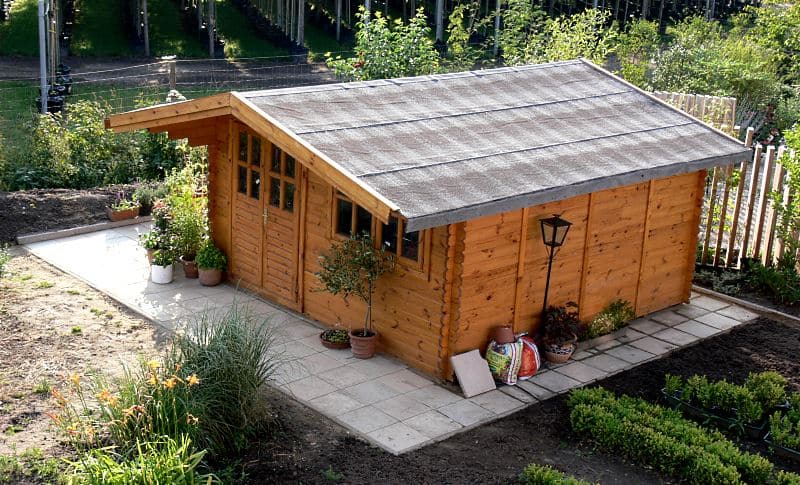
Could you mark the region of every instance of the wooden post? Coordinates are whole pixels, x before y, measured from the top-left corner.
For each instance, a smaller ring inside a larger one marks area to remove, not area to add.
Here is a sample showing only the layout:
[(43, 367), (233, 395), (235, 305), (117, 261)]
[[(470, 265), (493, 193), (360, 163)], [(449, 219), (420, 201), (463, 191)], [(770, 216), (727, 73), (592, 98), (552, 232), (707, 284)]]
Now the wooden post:
[(713, 223), (713, 216), (719, 176), (721, 169), (718, 167), (715, 168), (712, 180), (711, 193), (709, 200), (709, 205), (707, 218), (705, 226), (705, 232), (701, 255), (701, 264), (706, 264)]
[[(736, 195), (733, 214), (733, 220), (729, 236), (729, 245), (726, 257), (726, 266), (731, 267), (734, 263), (734, 254), (738, 232), (738, 228), (742, 201), (748, 167), (748, 160), (743, 160), (740, 166), (740, 175)], [(749, 141), (745, 140), (745, 146), (749, 147), (752, 146), (752, 128), (748, 129)], [(745, 248), (741, 248), (736, 260), (737, 267), (739, 259), (744, 256)]]
[(173, 60), (168, 63), (169, 75), (169, 82), (170, 90), (176, 90), (176, 84), (177, 79), (176, 72), (176, 62)]
[(773, 175), (775, 152), (774, 146), (767, 146), (766, 159), (759, 198), (759, 211), (758, 222), (756, 228), (756, 233), (754, 249), (754, 257), (761, 256), (762, 262), (766, 264), (765, 254), (761, 250), (763, 239), (763, 233), (769, 198), (769, 193), (771, 190), (771, 179)]
[[(723, 196), (720, 208), (720, 217), (714, 254), (713, 266), (718, 266), (720, 261), (721, 247), (723, 242), (723, 238), (725, 230), (725, 226), (728, 210), (728, 202), (730, 190), (730, 178), (732, 174), (732, 166), (728, 166), (724, 171), (725, 177), (723, 181), (723, 188), (724, 186)], [(728, 245), (729, 245), (728, 252), (732, 252), (732, 245), (729, 238)]]
[(336, 0), (336, 38), (337, 42), (341, 42), (341, 16), (342, 0)]
[(147, 0), (142, 0), (142, 10), (143, 32), (145, 55), (146, 57), (150, 57), (149, 27), (148, 9), (147, 4)]
[[(444, 0), (436, 0), (435, 9), (435, 20), (436, 32), (435, 30), (436, 37), (436, 41), (443, 42), (443, 22), (444, 4)], [(497, 33), (497, 20), (496, 22), (495, 29)], [(498, 11), (499, 13), (499, 6)]]
[[(768, 224), (766, 233), (767, 237), (765, 253), (766, 264), (770, 265), (774, 264), (773, 250), (776, 237), (778, 218), (778, 210), (774, 201), (772, 199), (770, 202)], [(786, 173), (786, 169), (780, 165), (776, 165), (775, 174), (772, 185), (773, 190), (777, 191), (782, 187), (782, 183)], [(780, 159), (781, 154), (780, 150), (776, 159)]]
[(525, 274), (524, 270), (526, 257), (528, 233), (529, 213), (529, 208), (527, 207), (522, 209), (520, 228), (520, 232), (519, 251), (517, 265), (517, 272), (513, 316), (514, 316), (512, 329), (516, 332), (521, 331), (520, 324), (521, 316), (519, 310), (523, 296), (522, 293), (523, 291), (522, 284)]
[(302, 47), (304, 43), (304, 20), (305, 4), (304, 0), (298, 0), (297, 30), (297, 44)]
[(215, 57), (215, 52), (214, 45), (215, 41), (214, 37), (215, 23), (215, 15), (214, 10), (215, 4), (215, 0), (208, 0), (208, 17), (207, 26), (209, 55), (210, 59)]
[(750, 257), (748, 253), (752, 226), (752, 220), (756, 198), (756, 193), (758, 185), (758, 180), (761, 166), (762, 150), (762, 145), (756, 144), (753, 157), (753, 168), (748, 193), (747, 213), (744, 222), (744, 233), (742, 243), (742, 252), (741, 257)]

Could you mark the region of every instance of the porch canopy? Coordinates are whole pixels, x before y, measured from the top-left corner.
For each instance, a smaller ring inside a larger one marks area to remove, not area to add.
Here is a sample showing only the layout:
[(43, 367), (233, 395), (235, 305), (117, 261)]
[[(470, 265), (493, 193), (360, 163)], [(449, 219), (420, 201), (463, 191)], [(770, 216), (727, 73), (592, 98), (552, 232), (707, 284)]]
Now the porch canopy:
[[(363, 192), (353, 200), (376, 199), (367, 208), (383, 207), (406, 218), (406, 231), (415, 231), (606, 189), (742, 161), (750, 152), (741, 142), (662, 102), (612, 74), (584, 60), (428, 76), (235, 93), (230, 96), (271, 125), (270, 134), (277, 128), (318, 156), (320, 162)], [(110, 118), (109, 127), (124, 129), (124, 115)]]

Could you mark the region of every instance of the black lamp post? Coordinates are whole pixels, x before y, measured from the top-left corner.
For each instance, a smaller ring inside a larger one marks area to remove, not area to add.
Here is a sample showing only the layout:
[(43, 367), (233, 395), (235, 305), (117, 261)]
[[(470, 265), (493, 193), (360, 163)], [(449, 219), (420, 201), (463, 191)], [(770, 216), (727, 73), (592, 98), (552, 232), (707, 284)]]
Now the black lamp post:
[(557, 249), (562, 245), (566, 237), (568, 231), (572, 223), (560, 218), (558, 214), (550, 218), (540, 219), (541, 228), (544, 245), (548, 248), (549, 256), (547, 273), (543, 304), (543, 312), (546, 312), (551, 272), (553, 260)]

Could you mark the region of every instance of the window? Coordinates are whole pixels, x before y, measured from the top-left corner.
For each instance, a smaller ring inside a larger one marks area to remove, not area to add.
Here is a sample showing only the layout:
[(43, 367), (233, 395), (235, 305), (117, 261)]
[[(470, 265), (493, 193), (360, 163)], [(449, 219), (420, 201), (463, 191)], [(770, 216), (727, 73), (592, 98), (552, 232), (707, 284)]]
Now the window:
[(237, 191), (242, 194), (257, 200), (260, 196), (261, 177), (261, 173), (260, 169), (262, 152), (261, 147), (261, 138), (252, 135), (245, 131), (240, 131), (238, 136), (237, 163)]
[(269, 182), (265, 189), (268, 193), (267, 198), (269, 205), (286, 211), (290, 213), (294, 211), (295, 201), (295, 178), (296, 164), (294, 158), (284, 152), (278, 147), (274, 145), (272, 147), (269, 168)]
[(423, 239), (418, 231), (404, 233), (404, 226), (403, 221), (396, 217), (390, 217), (387, 224), (373, 223), (373, 217), (367, 210), (356, 204), (341, 192), (337, 190), (334, 194), (333, 215), (333, 223), (334, 233), (339, 236), (349, 237), (353, 234), (369, 234), (389, 253), (395, 255), (399, 261), (411, 261), (422, 264), (422, 249)]
[(404, 225), (398, 218), (391, 216), (388, 224), (382, 224), (381, 231), (381, 243), (384, 247), (386, 251), (401, 257), (418, 262), (420, 261), (420, 235), (418, 231), (403, 233)]

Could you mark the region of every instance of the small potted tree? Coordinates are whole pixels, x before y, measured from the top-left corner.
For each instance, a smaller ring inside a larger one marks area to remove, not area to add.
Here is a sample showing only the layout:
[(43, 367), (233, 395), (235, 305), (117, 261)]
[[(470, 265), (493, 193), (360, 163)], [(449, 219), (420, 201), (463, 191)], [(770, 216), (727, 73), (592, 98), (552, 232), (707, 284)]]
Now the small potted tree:
[(372, 327), (372, 298), (378, 279), (385, 273), (393, 270), (394, 262), (391, 256), (386, 254), (383, 247), (375, 248), (372, 238), (366, 233), (333, 243), (328, 253), (320, 256), (321, 270), (316, 274), (323, 286), (322, 290), (335, 295), (341, 295), (345, 300), (353, 294), (366, 303), (366, 311), (363, 328), (349, 331), (350, 344), (355, 358), (369, 358), (374, 355), (378, 336)]
[(199, 272), (196, 260), (197, 254), (203, 242), (206, 231), (205, 218), (203, 214), (192, 211), (178, 211), (176, 214), (172, 224), (172, 229), (175, 234), (175, 243), (177, 252), (180, 256), (186, 278), (198, 278)]
[(551, 363), (562, 363), (567, 361), (575, 351), (575, 344), (580, 323), (578, 305), (574, 302), (569, 302), (564, 306), (550, 306), (544, 314), (543, 334), (542, 339), (545, 358)]
[(222, 279), (222, 272), (227, 268), (227, 259), (224, 253), (217, 247), (216, 247), (211, 239), (207, 239), (200, 248), (197, 253), (196, 260), (199, 272), (199, 279), (201, 284), (205, 286), (214, 286), (219, 285)]
[(168, 249), (157, 249), (153, 255), (153, 260), (151, 264), (151, 279), (153, 283), (160, 284), (167, 284), (172, 282), (173, 278), (173, 268), (174, 256)]

